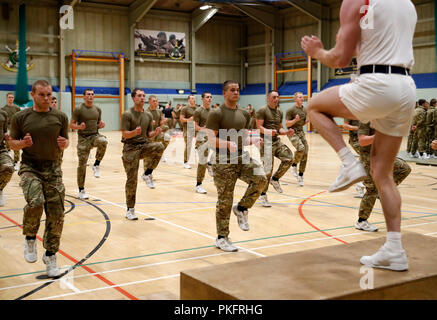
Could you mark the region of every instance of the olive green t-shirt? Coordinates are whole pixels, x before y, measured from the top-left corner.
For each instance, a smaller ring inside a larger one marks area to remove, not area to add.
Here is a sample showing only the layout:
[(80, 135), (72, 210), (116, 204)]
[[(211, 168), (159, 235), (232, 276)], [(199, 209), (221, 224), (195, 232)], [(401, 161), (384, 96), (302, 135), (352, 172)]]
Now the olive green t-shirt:
[[(181, 115), (183, 115), (186, 119), (191, 118), (194, 114), (195, 111), (197, 107), (196, 105), (193, 107), (192, 107), (188, 105), (181, 110)], [(187, 122), (183, 122), (185, 123), (182, 123), (183, 129), (185, 132), (187, 129)]]
[[(267, 129), (276, 130), (278, 131), (278, 135), (282, 123), (283, 113), (279, 106), (274, 109), (271, 108), (267, 106), (264, 106), (257, 110), (256, 115), (256, 119), (259, 120), (264, 120), (263, 127)], [(272, 137), (272, 141), (276, 141), (280, 138), (276, 135)], [(264, 138), (264, 134), (261, 134), (261, 138)]]
[(122, 114), (121, 127), (121, 131), (131, 131), (135, 129), (139, 126), (141, 127), (141, 134), (128, 139), (122, 138), (122, 142), (129, 144), (146, 143), (148, 140), (148, 133), (153, 130), (152, 121), (153, 121), (151, 113), (145, 111), (141, 112), (135, 111), (133, 107)]
[(150, 113), (152, 117), (152, 121), (153, 119), (155, 121), (155, 125), (153, 125), (153, 130), (160, 126), (160, 122), (162, 117), (162, 111), (159, 109), (152, 110), (149, 108), (148, 107), (145, 111)]
[(3, 108), (2, 106), (2, 110), (6, 112), (8, 116), (8, 121), (7, 125), (8, 129), (10, 129), (10, 125), (12, 117), (14, 114), (21, 111), (21, 109), (17, 106), (16, 105), (10, 106), (6, 104)]
[(207, 121), (211, 108), (205, 108), (202, 106), (196, 109), (193, 116), (194, 121), (201, 127), (204, 127)]
[(11, 121), (10, 135), (12, 139), (17, 140), (23, 139), (28, 132), (32, 137), (33, 145), (22, 149), (22, 157), (23, 161), (42, 160), (56, 160), (60, 158), (61, 151), (58, 146), (57, 139), (60, 136), (68, 139), (68, 118), (66, 114), (60, 111), (51, 107), (48, 112), (37, 112), (32, 108), (28, 108), (14, 115)]
[(305, 125), (306, 119), (306, 115), (307, 113), (305, 108), (303, 105), (301, 108), (297, 107), (297, 104), (286, 110), (286, 120), (293, 120), (297, 114), (298, 116), (299, 114), (299, 121), (298, 121), (292, 126), (290, 127), (295, 131), (303, 131), (303, 126)]
[[(243, 142), (242, 137), (248, 132), (244, 132), (244, 129), (250, 129), (250, 121), (251, 117), (248, 111), (240, 108), (233, 109), (229, 108), (222, 104), (221, 106), (210, 111), (206, 124), (206, 128), (211, 130), (218, 131), (218, 137), (223, 140), (236, 142), (236, 139), (231, 139), (233, 134), (238, 134), (238, 141), (237, 145), (239, 155), (243, 150)], [(217, 147), (216, 152), (218, 156), (219, 150)]]
[(85, 136), (98, 133), (98, 127), (97, 125), (100, 120), (101, 122), (101, 109), (93, 104), (91, 107), (87, 107), (83, 102), (82, 104), (74, 109), (72, 116), (72, 120), (76, 121), (76, 124), (79, 125), (84, 122), (86, 126), (85, 130), (78, 130), (78, 135)]
[(0, 111), (0, 150), (6, 149), (5, 148), (4, 139), (4, 135), (7, 131), (8, 115), (5, 111), (1, 110)]
[(178, 108), (175, 108), (173, 111), (175, 115), (175, 119), (178, 120), (180, 118), (180, 114), (182, 109), (182, 107)]
[[(361, 135), (371, 136), (375, 134), (375, 129), (371, 128), (370, 126), (370, 122), (366, 123), (359, 122), (359, 128), (357, 132), (357, 138), (360, 134)], [(367, 146), (361, 146), (361, 153), (362, 155), (366, 155), (370, 157), (371, 145), (371, 144)]]

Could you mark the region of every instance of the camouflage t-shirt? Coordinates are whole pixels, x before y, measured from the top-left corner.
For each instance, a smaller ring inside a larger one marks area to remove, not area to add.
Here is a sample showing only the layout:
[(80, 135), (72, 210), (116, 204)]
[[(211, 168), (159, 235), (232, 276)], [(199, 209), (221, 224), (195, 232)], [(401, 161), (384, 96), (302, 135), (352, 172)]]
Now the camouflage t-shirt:
[(0, 110), (0, 150), (1, 150), (5, 149), (4, 138), (5, 138), (4, 135), (7, 131), (8, 116), (6, 112), (2, 110)]
[(102, 113), (100, 108), (94, 105), (88, 107), (83, 103), (74, 109), (72, 116), (72, 120), (76, 121), (76, 124), (79, 125), (84, 122), (86, 126), (85, 130), (78, 130), (78, 135), (85, 136), (98, 133), (98, 128), (97, 124), (101, 119), (101, 113)]
[(296, 106), (298, 105), (294, 105), (286, 111), (286, 120), (292, 120), (297, 116), (295, 115), (299, 115), (299, 121), (298, 121), (293, 125), (290, 127), (295, 131), (303, 131), (303, 126), (305, 125), (306, 119), (306, 110), (303, 106), (300, 108)]
[[(219, 131), (217, 136), (223, 140), (237, 142), (238, 149), (240, 155), (243, 150), (243, 142), (242, 138), (248, 132), (243, 129), (249, 129), (250, 125), (250, 115), (248, 111), (240, 108), (233, 109), (229, 108), (223, 104), (218, 108), (214, 109), (210, 111), (206, 124), (206, 128), (210, 130)], [(238, 139), (230, 139), (234, 136), (237, 137), (238, 134)], [(217, 147), (216, 152), (218, 156), (219, 150)]]
[(21, 111), (21, 109), (17, 106), (16, 105), (10, 106), (6, 104), (3, 108), (2, 106), (2, 110), (6, 112), (8, 116), (8, 121), (7, 126), (9, 130), (10, 128), (11, 120), (13, 115), (16, 113)]
[[(186, 119), (190, 118), (194, 115), (195, 109), (196, 111), (197, 106), (192, 107), (188, 105), (189, 106), (184, 107), (181, 111), (181, 115), (183, 115)], [(187, 122), (183, 122), (185, 123), (182, 123), (183, 129), (185, 132), (187, 129)]]
[[(267, 106), (264, 106), (257, 110), (256, 115), (256, 119), (259, 120), (264, 120), (263, 127), (267, 129), (276, 130), (278, 131), (278, 135), (282, 123), (283, 113), (279, 106), (273, 109)], [(280, 138), (276, 135), (272, 137), (272, 141), (276, 141)], [(261, 138), (264, 138), (264, 134), (261, 134)]]
[(122, 114), (121, 127), (121, 131), (131, 131), (135, 129), (139, 126), (141, 127), (141, 134), (128, 139), (122, 138), (121, 142), (129, 144), (146, 143), (148, 140), (148, 133), (153, 130), (152, 123), (153, 119), (150, 113), (145, 111), (141, 112), (135, 111), (133, 107)]
[(37, 112), (32, 108), (28, 108), (14, 115), (11, 121), (11, 126), (10, 135), (12, 139), (17, 140), (23, 139), (28, 132), (32, 137), (33, 145), (22, 149), (22, 157), (23, 161), (42, 160), (55, 160), (60, 159), (61, 151), (57, 143), (57, 138), (60, 136), (68, 139), (68, 118), (66, 114), (60, 111), (51, 107), (48, 112)]

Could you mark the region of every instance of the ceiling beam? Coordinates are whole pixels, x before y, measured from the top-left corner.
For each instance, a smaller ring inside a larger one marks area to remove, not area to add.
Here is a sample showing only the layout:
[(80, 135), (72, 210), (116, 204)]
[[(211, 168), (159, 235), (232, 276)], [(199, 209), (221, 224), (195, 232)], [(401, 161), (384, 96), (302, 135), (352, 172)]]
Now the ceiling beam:
[(192, 17), (192, 21), (193, 31), (196, 32), (209, 20), (217, 13), (218, 9), (219, 8), (213, 7), (212, 8), (205, 10), (201, 10), (197, 9), (193, 12)]
[(253, 19), (267, 27), (272, 30), (276, 29), (275, 28), (275, 15), (273, 12), (269, 12), (266, 10), (262, 10), (251, 7), (253, 6), (249, 6), (234, 4), (230, 3), (229, 5), (242, 12)]
[(129, 25), (131, 26), (139, 22), (147, 13), (154, 5), (157, 1), (158, 0), (135, 0), (129, 7)]
[(321, 4), (306, 0), (290, 0), (286, 2), (290, 3), (289, 4), (307, 14), (315, 19), (319, 21), (326, 17), (323, 16), (322, 6)]

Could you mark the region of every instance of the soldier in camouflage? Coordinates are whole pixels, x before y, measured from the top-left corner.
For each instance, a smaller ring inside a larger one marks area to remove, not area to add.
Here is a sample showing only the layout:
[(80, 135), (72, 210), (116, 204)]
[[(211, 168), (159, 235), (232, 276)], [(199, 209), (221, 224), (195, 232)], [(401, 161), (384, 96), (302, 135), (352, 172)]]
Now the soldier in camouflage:
[(12, 160), (5, 145), (5, 143), (8, 138), (7, 128), (8, 122), (8, 114), (4, 111), (0, 109), (0, 206), (4, 206), (6, 203), (3, 191), (6, 186), (10, 181), (14, 171), (14, 165)]
[(126, 217), (129, 220), (136, 220), (138, 219), (135, 213), (136, 193), (137, 188), (139, 164), (141, 159), (145, 159), (150, 167), (145, 171), (149, 175), (157, 166), (164, 150), (164, 145), (160, 142), (151, 142), (149, 139), (161, 134), (162, 130), (160, 126), (153, 130), (153, 122), (152, 115), (144, 110), (145, 97), (145, 92), (140, 89), (134, 89), (131, 94), (134, 104), (132, 108), (124, 112), (122, 116), (121, 126), (123, 147), (122, 158), (123, 164), (127, 177), (125, 188), (127, 210)]
[[(360, 203), (359, 214), (359, 219), (355, 224), (355, 228), (361, 230), (373, 232), (377, 231), (379, 229), (368, 221), (368, 220), (372, 211), (377, 198), (378, 198), (378, 192), (370, 173), (370, 161), (371, 145), (373, 141), (375, 130), (370, 127), (370, 123), (361, 123), (360, 121), (358, 132), (358, 137), (361, 148), (360, 149), (360, 160), (366, 170), (367, 176), (364, 181), (364, 184), (366, 188), (366, 192)], [(394, 182), (398, 185), (410, 174), (411, 168), (406, 162), (400, 158), (396, 158), (394, 162), (393, 174)]]
[[(7, 100), (7, 104), (1, 109), (6, 112), (8, 116), (8, 122), (7, 127), (10, 132), (10, 127), (12, 116), (16, 113), (21, 111), (21, 109), (13, 103), (14, 101), (14, 93), (10, 92), (6, 95)], [(14, 171), (18, 171), (19, 167), (18, 163), (20, 160), (20, 151), (16, 150), (14, 150)], [(8, 152), (10, 148), (7, 141), (5, 141)]]
[(412, 125), (412, 129), (414, 133), (411, 150), (413, 157), (417, 158), (422, 159), (426, 150), (426, 117), (428, 105), (427, 101), (423, 99), (419, 99), (419, 106), (415, 110)]
[(437, 113), (435, 105), (437, 100), (435, 99), (431, 99), (430, 102), (427, 112), (426, 119), (426, 158), (436, 158), (434, 154), (434, 152), (431, 147), (431, 142), (434, 140), (435, 126), (437, 120), (435, 117)]
[(50, 107), (52, 92), (50, 84), (44, 80), (38, 80), (33, 85), (31, 94), (34, 101), (34, 106), (14, 115), (11, 122), (10, 145), (13, 150), (22, 150), (22, 163), (19, 171), (20, 183), (27, 204), (24, 209), (23, 224), (23, 233), (26, 237), (24, 256), (26, 261), (30, 263), (36, 262), (37, 256), (36, 236), (39, 228), (42, 214), (45, 210), (46, 218), (43, 245), (46, 251), (41, 258), (46, 265), (48, 277), (58, 277), (59, 271), (57, 264), (56, 253), (59, 249), (64, 219), (64, 207), (65, 189), (62, 179), (62, 171), (60, 165), (60, 152), (68, 147), (69, 143), (68, 136), (68, 117), (62, 112)]

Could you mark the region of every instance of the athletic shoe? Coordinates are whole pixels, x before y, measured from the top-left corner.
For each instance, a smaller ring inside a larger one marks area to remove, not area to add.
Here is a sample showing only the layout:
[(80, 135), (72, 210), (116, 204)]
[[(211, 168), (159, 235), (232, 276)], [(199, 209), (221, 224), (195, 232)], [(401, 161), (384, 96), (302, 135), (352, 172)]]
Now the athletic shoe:
[(277, 181), (270, 179), (270, 183), (278, 193), (283, 193), (283, 191), (280, 185), (279, 181)]
[(89, 197), (85, 192), (85, 190), (81, 190), (80, 192), (79, 190), (78, 197), (78, 198), (82, 200), (89, 199)]
[(149, 188), (154, 189), (155, 187), (153, 180), (153, 178), (151, 174), (146, 175), (144, 174), (143, 173), (142, 178), (146, 183), (146, 184)]
[(17, 171), (19, 170), (19, 164), (18, 163), (14, 163), (14, 170)]
[(129, 220), (138, 220), (138, 217), (136, 216), (134, 208), (128, 208), (127, 213), (126, 211), (126, 215), (125, 217)]
[(293, 175), (293, 176), (297, 178), (298, 176), (297, 167), (293, 166), (291, 167), (291, 171)]
[(94, 175), (96, 178), (100, 178), (100, 167), (98, 166), (93, 166), (92, 169), (94, 171)]
[(263, 207), (270, 207), (272, 206), (268, 200), (267, 195), (261, 195), (259, 198), (259, 199), (261, 202)]
[(3, 192), (3, 190), (1, 190), (0, 193), (0, 207), (5, 205), (6, 203), (5, 198)]
[(329, 188), (329, 192), (337, 192), (345, 190), (354, 184), (360, 181), (364, 180), (367, 175), (362, 165), (359, 160), (354, 160), (353, 162), (347, 165), (342, 164), (339, 171), (338, 175), (335, 181)]
[(195, 187), (195, 191), (198, 193), (202, 194), (206, 194), (207, 192), (203, 187), (202, 185), (198, 185)]
[(363, 198), (365, 193), (365, 187), (362, 183), (361, 181), (359, 184), (358, 182), (355, 186), (356, 192), (357, 190), (357, 195), (353, 196), (356, 198)]
[(209, 174), (212, 178), (214, 175), (213, 170), (211, 165), (208, 165), (207, 168)]
[(188, 162), (185, 162), (184, 164), (184, 168), (187, 169), (191, 169), (191, 167)]
[(378, 231), (378, 227), (375, 226), (370, 223), (366, 220), (359, 222), (358, 221), (355, 223), (355, 227), (356, 229), (365, 231), (374, 232)]
[(37, 248), (36, 239), (30, 240), (25, 239), (24, 250), (24, 256), (25, 260), (29, 263), (33, 263), (37, 261)]
[(301, 187), (305, 186), (304, 185), (303, 178), (303, 176), (299, 176), (297, 177), (298, 181), (298, 185)]
[(371, 256), (363, 256), (360, 260), (361, 264), (371, 267), (378, 268), (388, 269), (396, 271), (403, 271), (408, 270), (408, 260), (406, 254), (404, 250), (397, 252), (393, 252), (389, 250), (383, 245), (376, 253)]
[(59, 269), (57, 265), (57, 260), (56, 255), (48, 256), (44, 253), (42, 257), (43, 263), (47, 265), (46, 266), (47, 276), (51, 278), (57, 277), (61, 274), (60, 273)]
[(214, 242), (214, 245), (218, 248), (224, 251), (229, 252), (234, 252), (238, 251), (238, 248), (233, 245), (231, 241), (228, 237), (223, 237), (225, 238), (216, 238)]
[(234, 213), (237, 217), (238, 223), (240, 228), (244, 231), (249, 231), (248, 215), (248, 211), (247, 210), (243, 211), (238, 210), (238, 205), (234, 205), (233, 208), (232, 207)]

